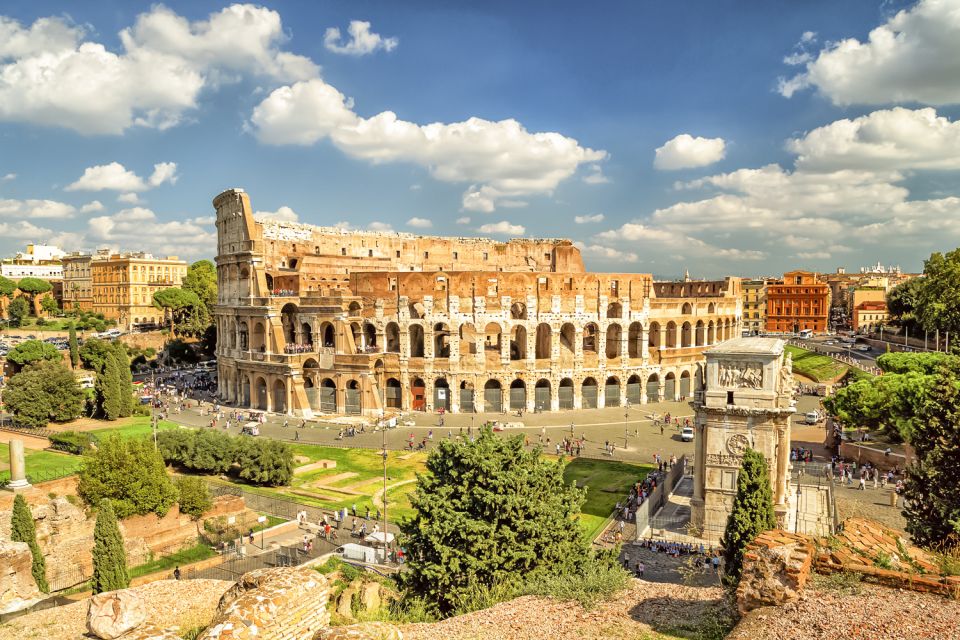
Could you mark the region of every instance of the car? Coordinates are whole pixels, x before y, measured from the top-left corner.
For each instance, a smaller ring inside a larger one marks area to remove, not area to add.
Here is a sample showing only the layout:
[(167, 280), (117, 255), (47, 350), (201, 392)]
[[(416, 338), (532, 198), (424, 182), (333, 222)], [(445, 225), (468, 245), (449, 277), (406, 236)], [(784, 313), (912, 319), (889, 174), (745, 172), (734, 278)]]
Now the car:
[(862, 352), (869, 352), (871, 349), (869, 345), (856, 345), (855, 349)]
[(685, 442), (693, 442), (695, 435), (693, 427), (686, 426), (681, 431), (681, 440)]
[(259, 424), (251, 422), (243, 426), (241, 430), (241, 435), (247, 435), (255, 437), (260, 435)]

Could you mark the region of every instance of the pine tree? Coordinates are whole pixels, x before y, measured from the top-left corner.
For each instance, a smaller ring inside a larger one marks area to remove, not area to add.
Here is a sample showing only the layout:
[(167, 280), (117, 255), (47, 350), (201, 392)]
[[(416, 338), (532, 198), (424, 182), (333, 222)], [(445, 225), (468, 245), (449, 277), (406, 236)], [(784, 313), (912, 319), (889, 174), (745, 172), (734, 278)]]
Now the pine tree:
[(46, 577), (46, 571), (45, 560), (36, 541), (36, 534), (34, 522), (31, 512), (23, 496), (17, 493), (14, 500), (11, 522), (11, 540), (17, 542), (24, 542), (28, 544), (32, 557), (32, 575), (40, 591), (44, 593), (49, 593), (49, 587)]
[(120, 389), (121, 385), (121, 370), (115, 353), (111, 352), (107, 354), (103, 371), (98, 375), (97, 384), (98, 403), (101, 411), (107, 420), (114, 420), (121, 416), (122, 400)]
[(745, 549), (760, 533), (777, 527), (773, 503), (772, 490), (766, 460), (760, 452), (748, 448), (744, 454), (737, 480), (737, 492), (721, 543), (725, 554), (725, 580), (732, 585), (739, 581), (742, 568), (742, 561)]
[(130, 582), (122, 536), (111, 502), (107, 498), (101, 501), (97, 515), (94, 533), (92, 590), (94, 594), (128, 588)]
[(71, 323), (69, 329), (68, 340), (71, 364), (73, 368), (76, 369), (80, 366), (79, 348), (76, 333), (75, 323)]

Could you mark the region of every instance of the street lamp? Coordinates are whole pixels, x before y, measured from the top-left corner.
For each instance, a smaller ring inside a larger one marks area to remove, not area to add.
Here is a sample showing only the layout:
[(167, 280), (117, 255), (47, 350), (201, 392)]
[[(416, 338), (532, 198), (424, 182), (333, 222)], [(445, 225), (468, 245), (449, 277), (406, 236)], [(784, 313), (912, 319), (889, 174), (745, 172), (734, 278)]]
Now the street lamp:
[(624, 414), (624, 450), (628, 449), (627, 448), (628, 434), (628, 424), (627, 422), (629, 414), (629, 402), (625, 405)]
[(385, 564), (388, 557), (389, 543), (387, 523), (387, 510), (388, 506), (387, 485), (387, 467), (388, 453), (386, 443), (386, 428), (381, 428), (382, 438), (382, 450), (383, 472), (383, 557)]

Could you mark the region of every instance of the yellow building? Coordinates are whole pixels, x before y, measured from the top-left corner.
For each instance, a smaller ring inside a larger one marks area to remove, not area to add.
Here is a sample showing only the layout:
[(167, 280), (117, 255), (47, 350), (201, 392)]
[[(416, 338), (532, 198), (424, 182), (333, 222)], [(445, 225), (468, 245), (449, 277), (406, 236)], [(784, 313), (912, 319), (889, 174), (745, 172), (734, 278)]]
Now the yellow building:
[(743, 327), (743, 331), (753, 335), (763, 333), (765, 329), (766, 313), (766, 280), (761, 279), (757, 280), (743, 280), (741, 292)]
[(120, 328), (131, 329), (145, 325), (160, 325), (164, 319), (164, 312), (153, 306), (153, 294), (161, 289), (180, 286), (187, 271), (187, 263), (174, 256), (158, 259), (147, 253), (124, 253), (106, 255), (91, 262), (92, 299), (94, 311), (103, 314), (105, 318), (115, 320)]

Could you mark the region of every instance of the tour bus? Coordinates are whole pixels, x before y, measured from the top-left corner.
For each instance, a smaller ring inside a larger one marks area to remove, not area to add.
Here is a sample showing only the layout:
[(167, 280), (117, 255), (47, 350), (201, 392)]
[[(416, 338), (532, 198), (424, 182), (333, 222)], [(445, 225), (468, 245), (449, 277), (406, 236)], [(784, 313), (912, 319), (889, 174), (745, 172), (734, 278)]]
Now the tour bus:
[(813, 333), (812, 330), (808, 329), (803, 329), (798, 334), (800, 338), (806, 339), (812, 337)]

